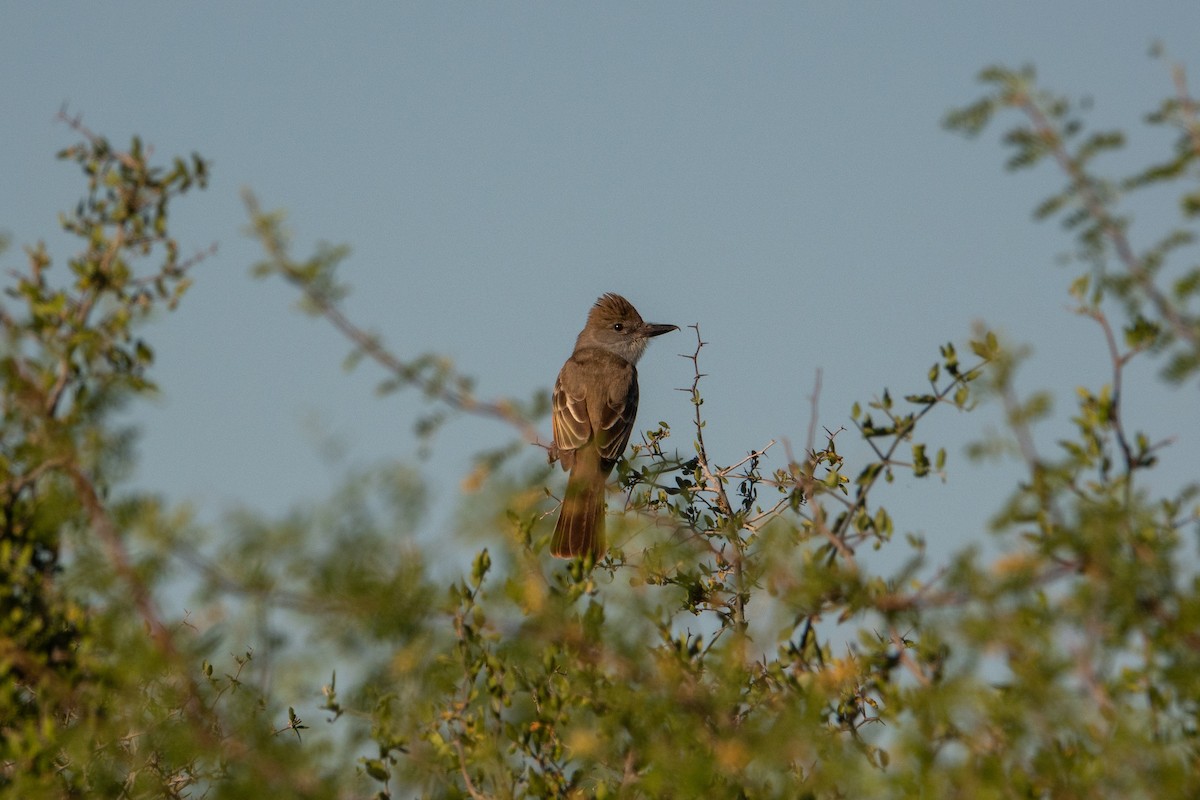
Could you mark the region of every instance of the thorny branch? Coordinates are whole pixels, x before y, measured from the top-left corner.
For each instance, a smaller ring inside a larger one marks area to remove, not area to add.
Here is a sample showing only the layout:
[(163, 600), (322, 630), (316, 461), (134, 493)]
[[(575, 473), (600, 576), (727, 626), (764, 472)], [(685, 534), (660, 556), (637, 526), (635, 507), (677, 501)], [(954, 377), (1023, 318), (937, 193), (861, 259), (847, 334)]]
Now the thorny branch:
[[(760, 514), (750, 522), (740, 516), (735, 516), (726, 489), (728, 478), (736, 470), (748, 463), (753, 465), (775, 442), (770, 442), (760, 450), (752, 452), (736, 463), (724, 468), (715, 467), (710, 460), (704, 440), (704, 423), (701, 407), (703, 402), (699, 389), (700, 381), (705, 375), (699, 369), (699, 355), (705, 343), (701, 336), (698, 323), (690, 326), (696, 333), (696, 346), (692, 354), (682, 356), (691, 361), (693, 366), (693, 380), (690, 388), (681, 390), (689, 393), (694, 408), (695, 448), (697, 464), (704, 479), (704, 485), (694, 490), (707, 492), (715, 497), (715, 510), (719, 518), (727, 521), (726, 540), (734, 550), (731, 558), (724, 547), (719, 548), (707, 537), (702, 537), (706, 545), (720, 561), (728, 562), (732, 568), (735, 587), (733, 602), (734, 619), (740, 628), (746, 625), (745, 607), (747, 588), (744, 571), (745, 541), (742, 537), (741, 530), (754, 530), (753, 525), (760, 524), (769, 514)], [(781, 502), (774, 507), (776, 511), (786, 506), (786, 502)]]
[(697, 458), (708, 488), (716, 497), (716, 509), (722, 515), (729, 515), (732, 509), (722, 481), (714, 474), (709, 462), (703, 434), (704, 423), (701, 411), (702, 399), (699, 392), (700, 380), (707, 376), (699, 371), (699, 354), (705, 343), (701, 338), (698, 325), (689, 325), (696, 333), (696, 347), (693, 354), (682, 356), (692, 362), (694, 373), (691, 388), (677, 390), (689, 393), (691, 397), (694, 411), (693, 424), (695, 428)]

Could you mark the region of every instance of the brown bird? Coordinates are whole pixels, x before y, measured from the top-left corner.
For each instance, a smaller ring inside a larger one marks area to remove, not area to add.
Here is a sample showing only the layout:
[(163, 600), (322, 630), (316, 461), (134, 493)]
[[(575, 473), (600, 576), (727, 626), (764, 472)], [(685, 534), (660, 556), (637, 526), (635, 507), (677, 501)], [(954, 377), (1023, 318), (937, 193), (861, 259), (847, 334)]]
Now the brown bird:
[(551, 554), (566, 559), (589, 552), (598, 562), (607, 550), (604, 528), (605, 492), (606, 480), (625, 449), (633, 429), (639, 398), (636, 365), (651, 338), (678, 329), (675, 325), (646, 323), (628, 300), (610, 292), (599, 298), (589, 313), (586, 324), (577, 339), (573, 353), (561, 369), (554, 388), (552, 419), (554, 441), (549, 452), (550, 462), (557, 460), (570, 475), (551, 544)]

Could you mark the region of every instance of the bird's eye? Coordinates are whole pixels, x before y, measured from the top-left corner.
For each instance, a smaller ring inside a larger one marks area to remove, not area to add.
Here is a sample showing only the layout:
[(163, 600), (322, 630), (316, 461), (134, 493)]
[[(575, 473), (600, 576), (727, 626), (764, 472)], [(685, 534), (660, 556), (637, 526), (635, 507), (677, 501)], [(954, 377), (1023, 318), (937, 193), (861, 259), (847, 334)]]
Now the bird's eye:
[(621, 323), (615, 323), (613, 326), (613, 330), (616, 331), (622, 331), (624, 327), (625, 326)]

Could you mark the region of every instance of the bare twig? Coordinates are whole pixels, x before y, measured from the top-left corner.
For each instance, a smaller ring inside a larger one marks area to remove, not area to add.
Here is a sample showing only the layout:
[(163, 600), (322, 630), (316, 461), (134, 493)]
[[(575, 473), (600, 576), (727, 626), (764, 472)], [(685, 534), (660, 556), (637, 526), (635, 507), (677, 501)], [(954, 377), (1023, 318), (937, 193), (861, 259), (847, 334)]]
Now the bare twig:
[(761, 458), (770, 448), (776, 444), (776, 440), (772, 440), (759, 450), (751, 451), (741, 460), (719, 470), (717, 474), (728, 477), (728, 475), (739, 467), (757, 458)]
[[(706, 343), (702, 340), (698, 323), (690, 326), (696, 333), (696, 348), (690, 356), (683, 356), (692, 362), (694, 373), (692, 385), (688, 391), (693, 401), (697, 459), (709, 491), (715, 495), (718, 515), (727, 520), (733, 516), (732, 507), (725, 488), (726, 477), (729, 471), (714, 470), (708, 456), (703, 433), (705, 423), (700, 409), (701, 403), (699, 384), (704, 375), (699, 369), (699, 353)], [(717, 553), (719, 558), (731, 564), (734, 574), (733, 615), (739, 628), (744, 628), (746, 624), (745, 608), (746, 588), (744, 569), (744, 543), (739, 530), (728, 530), (726, 538), (735, 551), (731, 560), (724, 551)], [(746, 460), (754, 458), (753, 453)]]
[(1186, 129), (1191, 140), (1193, 151), (1200, 156), (1200, 119), (1197, 118), (1198, 104), (1191, 96), (1188, 89), (1186, 71), (1183, 65), (1178, 63), (1172, 66), (1172, 76), (1176, 91), (1176, 96)]
[(811, 412), (806, 442), (806, 452), (810, 454), (815, 453), (815, 438), (819, 415), (818, 410), (818, 406), (822, 383), (822, 372), (821, 368), (817, 368), (815, 373), (814, 386), (813, 391), (810, 397)]
[(700, 409), (699, 383), (706, 375), (700, 372), (698, 362), (700, 351), (706, 343), (702, 340), (698, 324), (688, 326), (696, 332), (696, 348), (692, 354), (683, 356), (693, 363), (694, 377), (690, 388), (681, 390), (689, 393), (693, 399), (694, 413), (693, 423), (696, 433), (696, 449), (698, 461), (708, 487), (717, 496), (717, 509), (724, 515), (731, 513), (732, 507), (725, 492), (724, 483), (713, 470), (709, 461), (703, 434), (704, 422)]

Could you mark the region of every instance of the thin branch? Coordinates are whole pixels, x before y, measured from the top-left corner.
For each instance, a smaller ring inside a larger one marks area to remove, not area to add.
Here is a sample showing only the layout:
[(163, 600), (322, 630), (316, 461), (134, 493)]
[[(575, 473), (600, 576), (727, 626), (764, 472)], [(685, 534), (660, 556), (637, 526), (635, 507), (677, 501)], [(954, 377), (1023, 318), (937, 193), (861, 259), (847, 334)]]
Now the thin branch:
[(898, 659), (924, 688), (932, 685), (932, 680), (926, 672), (911, 656), (908, 652), (908, 647), (899, 633), (895, 626), (889, 626), (889, 632), (891, 641), (898, 651)]
[(10, 498), (14, 498), (25, 489), (33, 485), (44, 473), (62, 470), (69, 462), (65, 457), (47, 459), (21, 475), (13, 477), (0, 486), (0, 491)]
[[(365, 355), (404, 382), (418, 386), (429, 396), (454, 410), (500, 420), (516, 428), (527, 441), (534, 444), (541, 444), (538, 432), (518, 411), (514, 403), (507, 400), (483, 401), (477, 399), (468, 392), (457, 389), (438, 380), (421, 377), (414, 366), (401, 360), (380, 343), (378, 338), (353, 323), (343, 312), (334, 298), (323, 292), (292, 264), (279, 234), (268, 226), (256, 222), (255, 228), (274, 266), (282, 276), (299, 289), (311, 306)], [(243, 192), (243, 198), (252, 219), (258, 221), (264, 217), (253, 193)]]
[[(113, 521), (91, 481), (77, 464), (69, 462), (64, 469), (87, 514), (93, 530), (99, 537), (108, 553), (110, 562), (128, 589), (134, 605), (160, 652), (170, 660), (178, 660), (179, 654), (169, 632), (155, 608), (149, 590), (137, 574)], [(186, 678), (190, 687), (189, 693), (198, 700), (199, 694), (190, 678)]]
[(1122, 225), (1108, 211), (1093, 182), (1078, 162), (1068, 154), (1059, 135), (1033, 98), (1025, 92), (1014, 97), (1015, 105), (1023, 111), (1033, 124), (1035, 133), (1044, 141), (1053, 143), (1051, 150), (1055, 160), (1066, 174), (1077, 191), (1089, 216), (1096, 221), (1114, 248), (1118, 258), (1151, 301), (1158, 312), (1180, 338), (1194, 345), (1200, 345), (1200, 331), (1180, 315), (1171, 302), (1158, 288), (1134, 251)]
[(1020, 404), (1011, 385), (1005, 385), (1001, 393), (1001, 401), (1007, 416), (1011, 420), (1014, 435), (1023, 460), (1031, 470), (1037, 469), (1042, 462), (1027, 421), (1018, 413)]
[[(94, 147), (98, 146), (102, 141), (102, 137), (96, 134), (83, 124), (81, 115), (70, 116), (67, 112), (65, 103), (54, 117), (55, 121), (62, 122), (82, 136)], [(107, 152), (124, 166), (130, 169), (138, 169), (138, 163), (130, 154), (115, 149), (111, 149)]]
[(743, 526), (748, 530), (756, 532), (760, 529), (765, 522), (775, 517), (790, 505), (790, 499), (785, 496), (779, 500), (772, 506), (756, 515), (747, 519), (743, 522)]
[(1182, 64), (1176, 63), (1172, 68), (1172, 75), (1180, 110), (1184, 119), (1184, 124), (1192, 143), (1192, 150), (1200, 156), (1200, 121), (1197, 117), (1198, 104), (1190, 95), (1187, 84), (1186, 71)]
[[(193, 255), (166, 268), (170, 272), (164, 273), (174, 278), (180, 277), (199, 264), (216, 255), (218, 251), (218, 243), (214, 241), (205, 248), (196, 250)], [(152, 274), (131, 279), (128, 285), (142, 287), (154, 284), (163, 276), (159, 274)], [(151, 241), (164, 241), (161, 237)]]
[(814, 527), (834, 548), (852, 570), (857, 572), (858, 568), (853, 549), (848, 545), (843, 536), (834, 533), (825, 522), (824, 508), (819, 504), (815, 504), (815, 509), (813, 515), (813, 521)]
[(810, 398), (811, 412), (806, 442), (806, 452), (813, 453), (815, 449), (815, 437), (818, 420), (819, 397), (821, 392), (823, 376), (822, 369), (818, 367), (815, 372), (814, 387)]
[[(690, 393), (693, 401), (697, 459), (708, 488), (716, 497), (716, 510), (719, 516), (727, 521), (733, 518), (732, 507), (725, 488), (725, 478), (731, 468), (724, 471), (713, 469), (708, 456), (703, 434), (704, 422), (701, 412), (699, 385), (704, 376), (699, 367), (699, 353), (706, 343), (702, 340), (698, 323), (690, 326), (696, 333), (696, 348), (690, 356), (683, 356), (693, 363), (694, 375)], [(724, 549), (716, 554), (719, 559), (731, 563), (734, 574), (733, 612), (735, 621), (741, 630), (746, 626), (745, 604), (746, 586), (744, 571), (744, 543), (739, 530), (728, 530), (726, 538), (735, 551), (733, 559), (727, 559)], [(740, 464), (754, 458), (751, 454)]]
[(730, 513), (732, 508), (724, 488), (724, 484), (712, 470), (709, 461), (703, 435), (704, 422), (700, 409), (699, 383), (706, 375), (700, 372), (698, 360), (700, 351), (706, 343), (701, 338), (698, 324), (687, 326), (695, 330), (697, 343), (693, 354), (683, 356), (692, 362), (694, 371), (692, 387), (680, 391), (689, 392), (693, 400), (694, 412), (693, 424), (696, 431), (696, 449), (698, 460), (707, 485), (717, 496), (717, 510), (726, 515)]
[(476, 789), (467, 769), (465, 753), (460, 741), (456, 736), (453, 741), (458, 757), (461, 774), (464, 780), (465, 787), (470, 796), (476, 800), (487, 800), (485, 796)]
[(1127, 505), (1131, 494), (1132, 475), (1136, 467), (1134, 455), (1126, 437), (1121, 417), (1123, 392), (1122, 387), (1123, 368), (1135, 351), (1122, 356), (1113, 331), (1108, 319), (1099, 309), (1085, 308), (1082, 312), (1096, 321), (1103, 330), (1111, 360), (1113, 376), (1113, 393), (1112, 397), (1111, 422), (1124, 458), (1127, 482), (1125, 488)]
[[(897, 429), (892, 433), (893, 439), (889, 447), (882, 451), (876, 447), (872, 438), (864, 437), (878, 456), (881, 468), (867, 478), (866, 482), (860, 486), (856, 498), (845, 516), (838, 534), (840, 538), (853, 522), (855, 513), (866, 506), (866, 500), (869, 492), (886, 467), (893, 464), (893, 457), (902, 443), (908, 439), (918, 422), (936, 406), (942, 403), (955, 388), (966, 383), (962, 376), (974, 374), (983, 366), (980, 364), (959, 374), (940, 391), (935, 392), (933, 402), (928, 402), (901, 424), (896, 424), (896, 419), (889, 411), (888, 416)], [(855, 423), (861, 433), (863, 425)]]
[(729, 473), (746, 463), (756, 458), (761, 458), (770, 448), (776, 444), (776, 440), (772, 440), (760, 449), (749, 453), (741, 460), (724, 468), (717, 471), (717, 474), (723, 477), (727, 477)]

